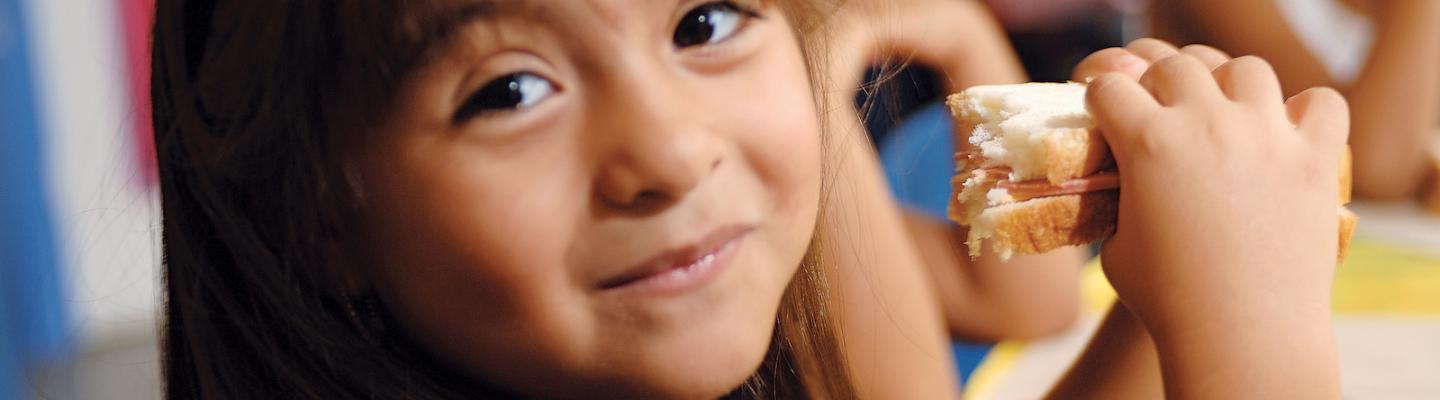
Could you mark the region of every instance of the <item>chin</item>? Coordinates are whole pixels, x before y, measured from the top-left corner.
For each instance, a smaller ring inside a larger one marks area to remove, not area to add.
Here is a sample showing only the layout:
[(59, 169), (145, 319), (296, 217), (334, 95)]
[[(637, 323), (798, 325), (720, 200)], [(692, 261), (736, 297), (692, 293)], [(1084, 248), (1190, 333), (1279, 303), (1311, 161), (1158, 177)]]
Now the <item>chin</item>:
[(677, 399), (714, 399), (728, 393), (741, 385), (754, 374), (763, 361), (769, 349), (775, 328), (776, 307), (757, 295), (709, 312), (707, 318), (652, 338), (651, 342), (632, 347), (627, 352), (632, 361), (627, 375), (635, 378), (636, 387), (645, 387), (635, 396), (623, 397)]
[(637, 371), (645, 376), (653, 391), (644, 397), (649, 398), (680, 399), (714, 399), (728, 393), (741, 385), (752, 376), (762, 363), (770, 346), (774, 325), (774, 314), (765, 320), (770, 323), (759, 327), (737, 323), (725, 328), (703, 330), (680, 346), (669, 346), (646, 356), (644, 371)]

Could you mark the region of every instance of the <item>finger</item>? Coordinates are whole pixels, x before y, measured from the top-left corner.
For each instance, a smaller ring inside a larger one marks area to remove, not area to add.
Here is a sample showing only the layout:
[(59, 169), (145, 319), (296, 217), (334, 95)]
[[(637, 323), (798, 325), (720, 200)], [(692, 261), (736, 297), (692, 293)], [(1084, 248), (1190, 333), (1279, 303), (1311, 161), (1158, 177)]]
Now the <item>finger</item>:
[(1223, 98), (1223, 94), (1217, 86), (1210, 70), (1194, 57), (1183, 53), (1179, 53), (1153, 64), (1140, 81), (1141, 85), (1147, 89), (1161, 105), (1170, 106), (1186, 102), (1217, 98)]
[(1150, 38), (1142, 38), (1131, 42), (1125, 46), (1125, 49), (1153, 64), (1154, 63), (1179, 53), (1179, 49), (1167, 42), (1161, 40)]
[(1106, 48), (1091, 54), (1084, 59), (1077, 65), (1072, 74), (1072, 80), (1078, 82), (1088, 82), (1095, 78), (1108, 73), (1114, 72), (1123, 74), (1133, 80), (1138, 80), (1149, 67), (1149, 62), (1137, 56), (1124, 48)]
[(1112, 72), (1096, 77), (1086, 90), (1086, 107), (1095, 119), (1098, 128), (1115, 153), (1122, 153), (1142, 132), (1143, 122), (1147, 116), (1159, 111), (1161, 105), (1137, 82), (1124, 74)]
[(1349, 132), (1349, 111), (1347, 102), (1339, 92), (1331, 88), (1323, 87), (1318, 87), (1305, 90), (1285, 102), (1290, 119), (1300, 132), (1317, 140), (1332, 144), (1338, 144), (1343, 143), (1347, 140)]
[(1231, 56), (1229, 54), (1210, 46), (1198, 44), (1191, 44), (1180, 49), (1181, 53), (1188, 54), (1195, 57), (1199, 60), (1208, 68), (1212, 70), (1231, 60)]
[(1216, 82), (1227, 97), (1235, 101), (1260, 105), (1279, 104), (1283, 96), (1279, 82), (1275, 72), (1269, 63), (1258, 57), (1252, 56), (1244, 56), (1227, 62), (1214, 70), (1213, 74)]

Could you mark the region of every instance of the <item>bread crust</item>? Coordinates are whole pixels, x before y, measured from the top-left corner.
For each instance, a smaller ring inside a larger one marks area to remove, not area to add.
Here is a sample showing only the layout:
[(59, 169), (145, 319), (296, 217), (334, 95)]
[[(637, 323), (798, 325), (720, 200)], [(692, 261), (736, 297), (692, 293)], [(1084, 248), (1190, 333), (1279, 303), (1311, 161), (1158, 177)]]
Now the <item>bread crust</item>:
[(1346, 258), (1351, 241), (1353, 237), (1358, 218), (1352, 211), (1342, 205), (1338, 208), (1339, 222), (1339, 244), (1337, 258), (1337, 262), (1341, 262)]
[[(994, 248), (1004, 258), (1014, 253), (1025, 254), (1039, 254), (1063, 246), (1084, 245), (1109, 236), (1114, 232), (1118, 213), (1118, 191), (1114, 189), (1080, 194), (1045, 197), (1005, 205), (987, 208), (979, 217), (979, 223), (988, 227), (988, 232), (971, 230), (971, 240), (977, 243), (985, 237), (976, 237), (977, 233), (990, 239)], [(979, 247), (972, 244), (972, 253)]]
[[(1114, 233), (1118, 216), (1118, 190), (1106, 190), (1082, 194), (1046, 197), (989, 208), (981, 213), (979, 222), (988, 226), (988, 232), (984, 232), (984, 237), (975, 237), (976, 231), (971, 230), (972, 254), (978, 250), (977, 244), (984, 239), (990, 239), (994, 249), (1004, 257), (1014, 254), (1039, 254), (1064, 246), (1085, 245), (1108, 237)], [(1339, 206), (1336, 212), (1339, 220), (1337, 261), (1343, 261), (1347, 255), (1359, 218), (1345, 206)]]
[(1109, 155), (1108, 145), (1101, 134), (1095, 128), (1061, 128), (1050, 130), (1051, 134), (1047, 135), (1044, 140), (1045, 153), (1048, 157), (1043, 160), (1046, 180), (1053, 184), (1059, 184), (1068, 180), (1084, 177), (1098, 170), (1108, 161)]

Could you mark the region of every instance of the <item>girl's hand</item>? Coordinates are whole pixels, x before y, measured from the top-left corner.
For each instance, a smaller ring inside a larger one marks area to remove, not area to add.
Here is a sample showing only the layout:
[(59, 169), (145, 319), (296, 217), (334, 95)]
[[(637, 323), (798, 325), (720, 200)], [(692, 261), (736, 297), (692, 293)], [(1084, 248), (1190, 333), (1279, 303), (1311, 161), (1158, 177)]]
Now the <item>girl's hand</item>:
[[(1103, 269), (1120, 297), (1152, 333), (1159, 349), (1169, 392), (1195, 394), (1301, 384), (1321, 394), (1337, 386), (1332, 335), (1329, 330), (1329, 300), (1335, 267), (1339, 165), (1348, 129), (1347, 103), (1334, 89), (1310, 89), (1284, 102), (1276, 75), (1266, 62), (1256, 57), (1231, 58), (1213, 49), (1192, 47), (1182, 51), (1160, 41), (1147, 40), (1094, 54), (1077, 69), (1077, 75), (1099, 75), (1091, 82), (1086, 101), (1116, 158), (1121, 177), (1120, 209), (1116, 235), (1102, 247)], [(1135, 70), (1145, 70), (1137, 82)], [(1256, 368), (1278, 363), (1273, 369)]]
[(918, 64), (935, 69), (946, 86), (946, 93), (954, 93), (974, 85), (989, 84), (1021, 83), (1026, 80), (1023, 70), (1001, 28), (992, 17), (984, 4), (971, 0), (848, 0), (834, 13), (830, 22), (832, 40), (830, 44), (833, 73), (840, 75), (833, 83), (848, 92), (841, 97), (851, 99), (867, 67), (880, 63), (899, 64)]

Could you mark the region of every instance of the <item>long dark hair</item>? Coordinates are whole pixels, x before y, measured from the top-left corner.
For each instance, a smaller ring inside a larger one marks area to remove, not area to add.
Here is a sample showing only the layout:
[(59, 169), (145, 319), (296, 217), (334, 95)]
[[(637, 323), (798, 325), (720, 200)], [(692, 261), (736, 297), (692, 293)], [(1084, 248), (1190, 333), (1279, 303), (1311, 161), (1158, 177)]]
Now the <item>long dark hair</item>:
[[(156, 2), (151, 91), (162, 199), (165, 311), (162, 345), (165, 389), (168, 398), (464, 398), (505, 396), (438, 364), (397, 334), (377, 339), (356, 321), (355, 300), (344, 297), (334, 282), (344, 281), (348, 246), (354, 246), (355, 194), (340, 159), (383, 114), (404, 76), (425, 61), (430, 43), (440, 35), (433, 24), (419, 22), (448, 15), (447, 1), (339, 0), (160, 0)], [(731, 398), (853, 398), (817, 255), (818, 235), (804, 262), (785, 292), (770, 350), (759, 370)], [(798, 1), (781, 3), (793, 21), (816, 77), (819, 21), (828, 5)]]

